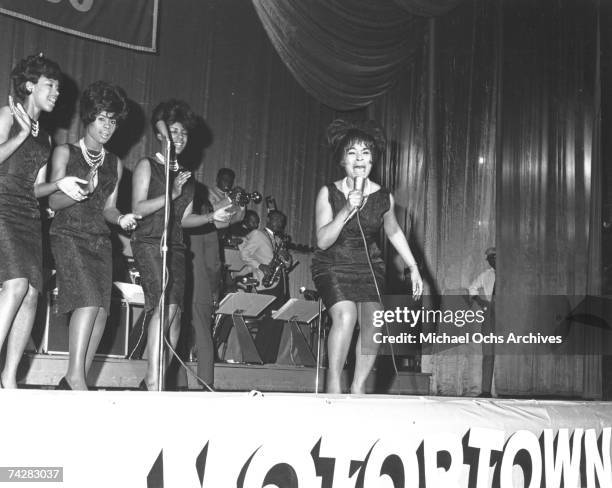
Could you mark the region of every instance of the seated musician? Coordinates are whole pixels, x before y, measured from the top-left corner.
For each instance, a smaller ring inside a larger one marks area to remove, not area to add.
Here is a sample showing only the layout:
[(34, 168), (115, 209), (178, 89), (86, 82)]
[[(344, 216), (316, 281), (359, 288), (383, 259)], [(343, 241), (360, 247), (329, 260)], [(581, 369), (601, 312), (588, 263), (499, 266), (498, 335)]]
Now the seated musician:
[(250, 232), (239, 247), (241, 257), (247, 265), (240, 275), (251, 273), (258, 283), (257, 288), (258, 292), (275, 295), (280, 299), (286, 299), (288, 295), (288, 289), (286, 279), (286, 269), (291, 265), (291, 257), (287, 250), (281, 237), (283, 235), (286, 224), (286, 217), (281, 211), (271, 210), (267, 218), (267, 227), (263, 230), (255, 229)]
[(291, 264), (291, 257), (286, 248), (282, 238), (286, 224), (286, 217), (281, 211), (272, 210), (268, 213), (266, 229), (262, 230), (256, 228), (249, 233), (238, 247), (242, 259), (247, 265), (239, 274), (246, 274), (251, 273), (257, 282), (256, 291), (263, 294), (272, 295), (276, 298), (257, 321), (255, 336), (255, 344), (264, 363), (274, 363), (277, 357), (279, 345), (283, 328), (270, 316), (270, 312), (277, 309), (285, 303), (289, 297), (287, 270)]
[(230, 229), (232, 236), (232, 240), (237, 242), (238, 245), (254, 230), (258, 229), (260, 222), (260, 218), (258, 214), (253, 210), (247, 210), (245, 214), (244, 219), (238, 224), (234, 224)]

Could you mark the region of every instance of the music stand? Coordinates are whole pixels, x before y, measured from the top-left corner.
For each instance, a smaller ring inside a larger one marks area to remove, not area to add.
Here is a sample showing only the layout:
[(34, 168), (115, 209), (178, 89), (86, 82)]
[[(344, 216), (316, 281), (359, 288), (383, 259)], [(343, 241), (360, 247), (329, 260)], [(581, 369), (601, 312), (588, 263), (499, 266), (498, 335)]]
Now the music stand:
[(224, 248), (224, 262), (227, 269), (231, 272), (239, 272), (248, 265), (241, 257), (239, 250), (228, 248)]
[(263, 364), (262, 360), (244, 320), (244, 317), (254, 318), (259, 316), (277, 297), (263, 294), (235, 292), (237, 293), (230, 293), (223, 298), (216, 313), (217, 317), (215, 328), (217, 328), (222, 315), (231, 315), (233, 327), (236, 332), (236, 337), (238, 341), (240, 358), (238, 362), (249, 363)]
[(317, 318), (319, 314), (319, 306), (317, 302), (291, 298), (277, 311), (272, 314), (273, 319), (286, 321), (288, 326), (284, 328), (281, 338), (278, 357), (276, 363), (279, 364), (286, 364), (301, 365), (311, 367), (318, 365), (315, 358), (298, 323), (304, 323), (308, 324)]

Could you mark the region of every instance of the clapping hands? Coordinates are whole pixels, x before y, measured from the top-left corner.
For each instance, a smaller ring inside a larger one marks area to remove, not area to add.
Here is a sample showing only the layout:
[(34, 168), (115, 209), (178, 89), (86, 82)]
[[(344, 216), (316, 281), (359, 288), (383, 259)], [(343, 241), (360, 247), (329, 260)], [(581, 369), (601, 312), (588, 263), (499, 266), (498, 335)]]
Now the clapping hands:
[(74, 176), (65, 176), (56, 182), (58, 189), (71, 198), (79, 202), (87, 198), (89, 192), (82, 187), (81, 184), (86, 185), (89, 183), (88, 181)]
[(120, 216), (117, 223), (124, 231), (132, 231), (137, 227), (138, 223), (137, 221), (142, 219), (142, 215), (132, 213), (128, 213)]
[(10, 110), (14, 117), (17, 121), (21, 128), (21, 133), (29, 134), (32, 126), (30, 117), (25, 110), (20, 102), (15, 103), (13, 97), (9, 95), (9, 106)]

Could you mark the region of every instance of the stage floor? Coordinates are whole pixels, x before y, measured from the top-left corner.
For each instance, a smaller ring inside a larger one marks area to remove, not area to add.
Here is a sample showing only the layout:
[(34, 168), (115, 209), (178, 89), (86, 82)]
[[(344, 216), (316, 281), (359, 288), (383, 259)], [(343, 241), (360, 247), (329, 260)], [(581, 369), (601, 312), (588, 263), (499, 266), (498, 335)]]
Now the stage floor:
[[(216, 363), (214, 388), (221, 391), (251, 391), (311, 393), (315, 392), (316, 368), (308, 367), (269, 364), (263, 365), (254, 365), (223, 363)], [(146, 365), (145, 360), (130, 360), (122, 358), (96, 357), (88, 382), (93, 388), (118, 388), (135, 389), (144, 376)], [(33, 386), (52, 386), (57, 384), (66, 371), (68, 358), (67, 354), (26, 354), (20, 365), (19, 384)], [(368, 381), (367, 388), (368, 393), (381, 393), (401, 395), (429, 395), (430, 374), (399, 371), (398, 375), (380, 372), (371, 375)], [(201, 388), (195, 378), (187, 374), (187, 388), (196, 390)], [(326, 369), (322, 368), (319, 377), (320, 391), (324, 389)], [(195, 373), (196, 363), (186, 363)]]

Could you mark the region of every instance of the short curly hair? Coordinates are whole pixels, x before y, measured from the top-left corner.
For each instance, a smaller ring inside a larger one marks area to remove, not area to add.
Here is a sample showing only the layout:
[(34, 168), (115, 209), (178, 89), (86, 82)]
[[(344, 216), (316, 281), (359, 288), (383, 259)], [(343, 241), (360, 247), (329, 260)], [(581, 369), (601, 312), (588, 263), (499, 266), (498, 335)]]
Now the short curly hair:
[(62, 74), (58, 64), (41, 54), (32, 55), (19, 61), (13, 69), (11, 73), (11, 80), (13, 89), (13, 93), (18, 100), (23, 102), (31, 92), (26, 87), (27, 81), (36, 84), (41, 76), (61, 82)]
[(84, 125), (88, 125), (93, 122), (100, 113), (105, 112), (113, 114), (113, 118), (119, 122), (126, 119), (128, 112), (128, 107), (124, 90), (118, 86), (109, 83), (105, 81), (96, 81), (87, 87), (83, 92), (80, 99), (80, 118)]
[(332, 149), (334, 160), (341, 165), (347, 152), (355, 143), (362, 143), (372, 151), (372, 159), (375, 163), (383, 153), (385, 145), (385, 137), (382, 128), (374, 121), (369, 121), (353, 123), (340, 119), (336, 119), (327, 127), (327, 136), (328, 142)]
[(157, 105), (153, 111), (151, 118), (151, 123), (154, 131), (157, 135), (158, 131), (156, 124), (161, 120), (162, 120), (169, 126), (177, 122), (182, 124), (187, 131), (191, 131), (196, 125), (196, 116), (188, 104), (182, 100), (170, 99)]

